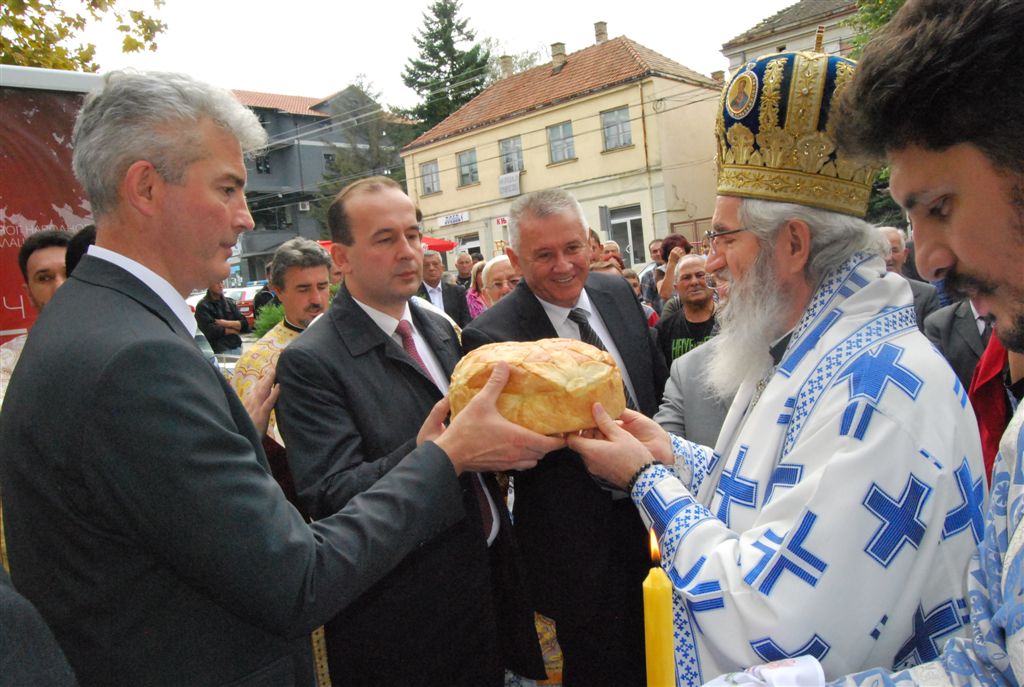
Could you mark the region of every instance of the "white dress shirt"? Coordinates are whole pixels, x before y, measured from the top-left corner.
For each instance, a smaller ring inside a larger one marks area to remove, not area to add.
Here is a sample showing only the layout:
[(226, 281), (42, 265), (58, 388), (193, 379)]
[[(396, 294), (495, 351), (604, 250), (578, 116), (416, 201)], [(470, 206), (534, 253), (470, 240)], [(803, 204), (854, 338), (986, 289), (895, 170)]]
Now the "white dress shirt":
[(423, 286), (432, 304), (441, 309), (444, 310), (442, 283), (444, 282), (439, 281), (436, 287), (432, 287), (424, 281)]

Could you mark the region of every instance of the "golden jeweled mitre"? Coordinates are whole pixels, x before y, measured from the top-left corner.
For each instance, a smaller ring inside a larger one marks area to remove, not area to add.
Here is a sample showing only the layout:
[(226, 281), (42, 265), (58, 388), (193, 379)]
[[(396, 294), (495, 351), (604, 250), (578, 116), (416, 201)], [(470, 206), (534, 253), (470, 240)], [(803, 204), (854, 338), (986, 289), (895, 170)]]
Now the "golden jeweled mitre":
[(830, 115), (839, 96), (849, 84), (855, 71), (855, 63), (849, 59), (811, 52), (790, 52), (766, 56), (747, 63), (732, 77), (723, 90), (716, 126), (717, 152), (717, 194), (745, 197), (807, 205), (863, 218), (866, 212), (872, 181), (878, 169), (863, 161), (838, 154), (833, 135), (834, 123)]

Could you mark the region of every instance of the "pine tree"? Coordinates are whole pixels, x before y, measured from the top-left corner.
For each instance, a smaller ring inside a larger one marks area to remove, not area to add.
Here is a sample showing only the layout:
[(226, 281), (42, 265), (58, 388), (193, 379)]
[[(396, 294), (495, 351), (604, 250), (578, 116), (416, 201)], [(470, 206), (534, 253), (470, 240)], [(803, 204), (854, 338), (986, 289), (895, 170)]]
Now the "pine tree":
[[(476, 33), (468, 28), (468, 20), (459, 18), (460, 5), (458, 0), (436, 0), (423, 15), (423, 27), (414, 39), (419, 49), (419, 56), (409, 60), (403, 72), (403, 82), (423, 99), (421, 103), (410, 110), (409, 114), (421, 122), (420, 132), (428, 130), (450, 115), (482, 91), (485, 85), (490, 55), (484, 44), (474, 43)], [(460, 47), (469, 44), (468, 50)]]

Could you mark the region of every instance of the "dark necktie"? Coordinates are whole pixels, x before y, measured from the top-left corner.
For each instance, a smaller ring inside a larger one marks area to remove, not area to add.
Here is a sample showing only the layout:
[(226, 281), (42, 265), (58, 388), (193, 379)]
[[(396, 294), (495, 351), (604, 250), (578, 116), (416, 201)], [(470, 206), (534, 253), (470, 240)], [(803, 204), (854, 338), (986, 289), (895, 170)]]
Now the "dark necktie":
[[(469, 477), (480, 513), (485, 542), (489, 537), (493, 528), (493, 515), (490, 503), (485, 492), (480, 476), (472, 472)], [(419, 353), (414, 340), (411, 325), (407, 320), (400, 320), (396, 330), (402, 340), (403, 348), (414, 360), (428, 377), (433, 380), (432, 376)]]
[[(578, 326), (581, 341), (587, 343), (607, 352), (607, 348), (597, 334), (589, 324), (587, 312), (580, 308), (571, 309), (568, 318)], [(635, 411), (637, 408), (623, 378), (623, 389), (627, 407)]]

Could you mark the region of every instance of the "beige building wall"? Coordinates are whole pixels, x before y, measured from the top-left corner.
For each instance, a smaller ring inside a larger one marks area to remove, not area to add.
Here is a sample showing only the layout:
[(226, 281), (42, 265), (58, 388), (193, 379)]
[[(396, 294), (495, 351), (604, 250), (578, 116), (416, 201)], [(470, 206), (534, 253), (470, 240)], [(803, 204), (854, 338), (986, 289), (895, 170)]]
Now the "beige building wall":
[[(499, 197), (498, 178), (501, 173), (499, 139), (521, 136), (524, 170), (519, 177), (521, 194), (559, 186), (576, 195), (591, 226), (601, 233), (600, 207), (621, 215), (624, 208), (638, 207), (643, 231), (643, 246), (629, 263), (642, 264), (647, 261), (646, 246), (653, 237), (667, 235), (672, 222), (710, 213), (714, 198), (713, 168), (715, 92), (674, 81), (655, 77), (580, 99), (410, 151), (404, 155), (409, 192), (423, 212), (426, 234), (466, 243), (468, 237), (478, 236), (481, 253), (488, 258), (494, 254), (496, 241), (507, 240), (507, 231), (502, 223), (514, 198)], [(625, 106), (629, 108), (631, 145), (606, 151), (600, 113)], [(547, 127), (566, 121), (572, 121), (575, 159), (557, 163), (550, 162)], [(457, 153), (475, 148), (479, 181), (459, 188)], [(419, 165), (436, 159), (440, 175), (440, 192), (424, 195)], [(661, 168), (663, 161), (669, 169), (664, 174)]]

